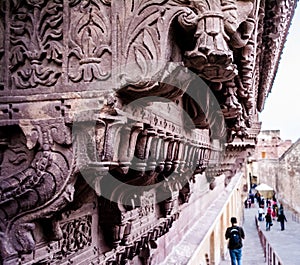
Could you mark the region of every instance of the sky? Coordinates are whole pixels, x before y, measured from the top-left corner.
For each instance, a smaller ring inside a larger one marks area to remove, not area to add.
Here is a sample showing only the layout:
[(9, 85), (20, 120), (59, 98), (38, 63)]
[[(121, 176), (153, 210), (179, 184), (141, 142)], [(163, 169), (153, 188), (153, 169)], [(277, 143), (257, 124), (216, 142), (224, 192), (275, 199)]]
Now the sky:
[(294, 142), (300, 138), (300, 27), (299, 29), (300, 21), (300, 3), (299, 3), (296, 10), (283, 51), (279, 65), (279, 66), (272, 89), (267, 98), (264, 109), (259, 115), (259, 118), (262, 123), (262, 130), (280, 130), (280, 137), (284, 140), (291, 140)]

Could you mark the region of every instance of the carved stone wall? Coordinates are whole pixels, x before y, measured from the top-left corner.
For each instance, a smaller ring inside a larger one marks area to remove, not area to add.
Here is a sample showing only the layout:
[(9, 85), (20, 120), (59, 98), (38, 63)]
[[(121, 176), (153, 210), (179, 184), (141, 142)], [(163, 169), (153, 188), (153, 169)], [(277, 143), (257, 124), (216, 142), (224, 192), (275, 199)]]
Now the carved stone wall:
[[(269, 31), (275, 30), (269, 22), (274, 14), (281, 27), (288, 27), (296, 1), (271, 2), (247, 0), (188, 1), (184, 0), (13, 0), (1, 0), (0, 43), (0, 250), (1, 264), (150, 264), (159, 238), (163, 238), (180, 217), (181, 210), (189, 201), (192, 192), (201, 194), (215, 189), (215, 178), (226, 172), (224, 187), (241, 166), (249, 149), (253, 149), (257, 132), (257, 113), (266, 94), (262, 80), (272, 79), (274, 75), (273, 59), (277, 63), (287, 31), (280, 31), (271, 38), (272, 51), (267, 51)], [(266, 70), (261, 70), (261, 66), (267, 62)], [(271, 67), (273, 72), (264, 78)], [(200, 189), (197, 180), (202, 183)]]

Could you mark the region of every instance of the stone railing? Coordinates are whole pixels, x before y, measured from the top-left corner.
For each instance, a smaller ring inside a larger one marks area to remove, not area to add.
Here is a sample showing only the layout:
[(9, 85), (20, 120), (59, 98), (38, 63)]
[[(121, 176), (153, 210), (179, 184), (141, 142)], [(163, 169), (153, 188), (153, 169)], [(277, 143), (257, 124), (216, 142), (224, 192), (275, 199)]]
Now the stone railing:
[(266, 264), (269, 265), (283, 265), (284, 263), (275, 251), (271, 244), (266, 237), (260, 228), (260, 226), (256, 215), (255, 217), (255, 221), (258, 232), (259, 237), (263, 248), (266, 261)]

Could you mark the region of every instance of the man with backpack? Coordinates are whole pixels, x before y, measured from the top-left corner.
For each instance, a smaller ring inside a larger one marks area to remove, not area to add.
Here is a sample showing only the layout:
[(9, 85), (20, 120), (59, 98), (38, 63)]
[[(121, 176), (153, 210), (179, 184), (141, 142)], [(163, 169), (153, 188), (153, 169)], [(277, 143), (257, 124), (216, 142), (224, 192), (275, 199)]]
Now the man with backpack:
[(242, 265), (242, 247), (243, 245), (241, 240), (245, 238), (245, 234), (243, 228), (239, 226), (237, 226), (237, 221), (236, 217), (231, 217), (231, 222), (232, 226), (226, 229), (225, 238), (230, 240), (228, 242), (228, 247), (231, 259), (231, 265)]

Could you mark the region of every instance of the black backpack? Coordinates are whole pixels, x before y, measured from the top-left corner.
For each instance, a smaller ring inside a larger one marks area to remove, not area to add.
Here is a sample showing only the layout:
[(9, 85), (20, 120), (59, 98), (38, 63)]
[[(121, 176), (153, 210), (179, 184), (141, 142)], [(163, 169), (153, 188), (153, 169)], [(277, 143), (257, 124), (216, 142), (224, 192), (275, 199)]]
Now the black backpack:
[(229, 244), (230, 248), (240, 248), (242, 245), (241, 239), (240, 232), (238, 227), (233, 227), (232, 229), (231, 227), (230, 233)]

